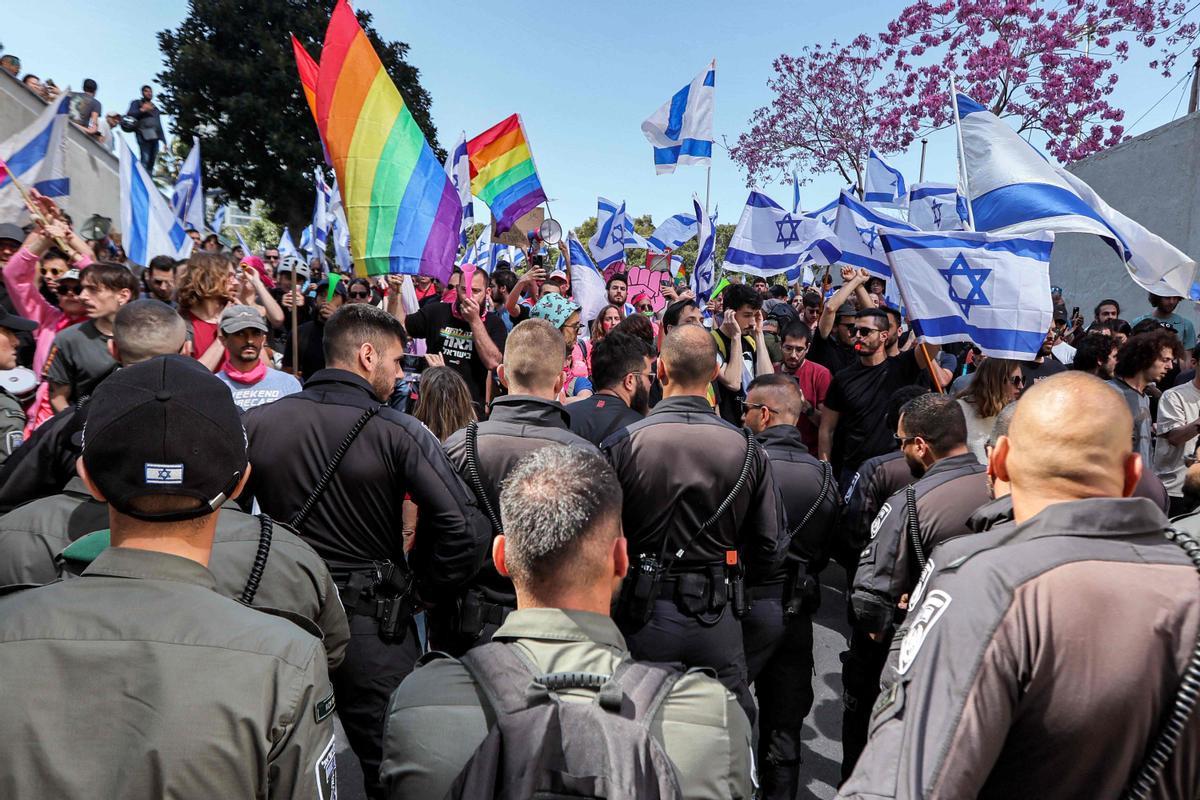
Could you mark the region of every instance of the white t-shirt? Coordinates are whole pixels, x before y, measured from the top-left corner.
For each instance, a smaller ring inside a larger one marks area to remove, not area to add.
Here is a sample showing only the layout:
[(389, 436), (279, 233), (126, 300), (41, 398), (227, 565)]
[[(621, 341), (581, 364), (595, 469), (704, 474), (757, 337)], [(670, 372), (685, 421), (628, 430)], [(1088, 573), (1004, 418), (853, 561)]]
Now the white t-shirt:
[(1178, 446), (1172, 446), (1166, 437), (1166, 433), (1189, 424), (1200, 417), (1200, 391), (1193, 382), (1166, 390), (1159, 401), (1156, 427), (1157, 437), (1154, 448), (1154, 469), (1170, 496), (1181, 497), (1186, 468), (1184, 461), (1185, 456), (1192, 454), (1197, 444), (1197, 437), (1193, 437)]

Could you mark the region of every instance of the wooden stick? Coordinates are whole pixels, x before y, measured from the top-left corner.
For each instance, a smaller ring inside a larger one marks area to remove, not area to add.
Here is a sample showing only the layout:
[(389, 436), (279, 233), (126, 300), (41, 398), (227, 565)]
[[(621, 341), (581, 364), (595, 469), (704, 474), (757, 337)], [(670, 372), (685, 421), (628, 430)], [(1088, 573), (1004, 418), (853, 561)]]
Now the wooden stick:
[(300, 370), (299, 357), (297, 310), (296, 304), (299, 292), (296, 283), (298, 277), (294, 270), (292, 274), (293, 290), (293, 301), (291, 309), (291, 346), (293, 361), (293, 375), (298, 378), (302, 377)]
[[(9, 168), (7, 173), (11, 181), (18, 191), (35, 221), (45, 227), (50, 223), (33, 202), (26, 189)], [(72, 253), (79, 253), (58, 235), (52, 237), (66, 256), (70, 257)]]
[(923, 340), (918, 342), (926, 359), (928, 368), (932, 379), (936, 387), (939, 394), (944, 394), (945, 392), (937, 373), (937, 366), (931, 357), (926, 344)]

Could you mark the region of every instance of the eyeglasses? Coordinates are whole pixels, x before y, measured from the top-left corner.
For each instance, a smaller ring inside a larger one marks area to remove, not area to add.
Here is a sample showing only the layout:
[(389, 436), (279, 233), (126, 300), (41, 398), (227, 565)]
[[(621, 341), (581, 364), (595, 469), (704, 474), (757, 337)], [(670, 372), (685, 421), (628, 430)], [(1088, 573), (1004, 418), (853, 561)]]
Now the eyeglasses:
[(808, 348), (807, 344), (803, 346), (794, 346), (786, 344), (782, 346), (782, 352), (785, 354), (800, 354), (806, 352)]
[(574, 323), (572, 324), (564, 324), (562, 327), (563, 330), (572, 329), (570, 330), (577, 331), (582, 326), (581, 323)]
[(753, 403), (746, 401), (742, 401), (742, 407), (743, 413), (748, 413), (748, 411), (755, 409), (764, 409), (773, 413), (775, 411), (765, 404)]
[(352, 291), (348, 293), (350, 298), (359, 299), (365, 299), (370, 297), (370, 292), (356, 291)]
[(851, 328), (851, 333), (854, 335), (864, 337), (869, 337), (871, 334), (880, 332), (879, 330), (867, 327), (860, 326), (856, 326)]
[(1023, 387), (1027, 381), (1023, 375), (1014, 375), (1009, 378), (1009, 382), (1014, 386), (1019, 387)]
[(642, 372), (637, 371), (633, 372), (626, 373), (626, 375), (634, 375), (647, 378), (652, 381), (656, 378), (656, 374), (653, 372)]
[(57, 294), (61, 297), (69, 295), (79, 296), (81, 293), (81, 287), (77, 285), (67, 285), (60, 283), (56, 289)]
[(906, 446), (909, 443), (915, 441), (921, 437), (917, 436), (905, 437), (899, 435), (898, 433), (894, 433), (893, 437), (898, 446), (902, 448)]
[(41, 276), (48, 277), (58, 278), (66, 272), (66, 268), (52, 268), (40, 267)]

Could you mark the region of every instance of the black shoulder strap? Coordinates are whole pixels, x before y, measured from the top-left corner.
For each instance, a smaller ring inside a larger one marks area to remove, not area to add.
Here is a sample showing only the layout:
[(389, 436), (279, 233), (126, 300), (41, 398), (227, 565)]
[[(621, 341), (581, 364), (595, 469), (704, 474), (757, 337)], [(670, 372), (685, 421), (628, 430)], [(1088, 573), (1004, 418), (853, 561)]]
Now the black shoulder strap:
[(918, 563), (920, 570), (924, 570), (927, 561), (921, 541), (916, 501), (916, 491), (914, 485), (910, 484), (906, 489), (907, 526), (909, 535)]
[(288, 520), (288, 525), (298, 531), (324, 492), (349, 448), (372, 417), (381, 411), (382, 405), (376, 405), (365, 412), (353, 425), (342, 442), (332, 456), (324, 472), (318, 480), (312, 492), (302, 505), (299, 511)]
[(466, 466), (470, 485), (480, 503), (483, 507), (491, 522), (496, 535), (503, 535), (503, 530), (500, 519), (488, 497), (482, 482), (478, 466), (477, 438), (478, 422), (473, 420), (468, 424), (465, 435)]
[(459, 660), (483, 693), (494, 714), (498, 717), (514, 713), (528, 707), (528, 690), (537, 670), (519, 651), (516, 646), (496, 641), (468, 650)]
[(241, 595), (241, 602), (248, 606), (253, 604), (270, 552), (273, 532), (273, 520), (267, 515), (262, 513), (259, 517), (260, 523), (260, 535), (257, 549), (246, 584)]
[(626, 659), (616, 668), (611, 680), (631, 702), (633, 710), (633, 719), (648, 727), (677, 682), (682, 676), (681, 672), (658, 665), (636, 662), (631, 659)]
[[(719, 520), (732, 504), (748, 482), (750, 472), (757, 447), (749, 429), (744, 427), (742, 431), (746, 445), (746, 452), (741, 471), (733, 488), (713, 513), (671, 556), (671, 560), (678, 560), (682, 558), (688, 547), (702, 535), (705, 531)], [(668, 537), (664, 537), (661, 559), (665, 554)]]
[(822, 472), (822, 485), (816, 499), (797, 525), (787, 532), (781, 545), (781, 551), (787, 549), (794, 537), (802, 531), (823, 503), (833, 483), (832, 466), (827, 462), (821, 460)]

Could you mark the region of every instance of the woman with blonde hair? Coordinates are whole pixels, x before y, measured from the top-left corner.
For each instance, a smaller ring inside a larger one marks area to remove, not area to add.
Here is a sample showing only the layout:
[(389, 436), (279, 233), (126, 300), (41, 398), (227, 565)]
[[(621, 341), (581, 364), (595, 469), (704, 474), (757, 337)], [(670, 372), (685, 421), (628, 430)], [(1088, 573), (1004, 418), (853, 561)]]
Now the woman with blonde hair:
[(969, 385), (957, 394), (957, 400), (963, 410), (967, 425), (967, 446), (982, 464), (987, 462), (984, 446), (994, 426), (995, 418), (1004, 407), (1017, 399), (1024, 387), (1024, 378), (1019, 362), (1000, 358), (986, 358), (975, 371)]

